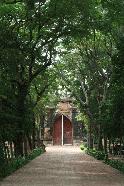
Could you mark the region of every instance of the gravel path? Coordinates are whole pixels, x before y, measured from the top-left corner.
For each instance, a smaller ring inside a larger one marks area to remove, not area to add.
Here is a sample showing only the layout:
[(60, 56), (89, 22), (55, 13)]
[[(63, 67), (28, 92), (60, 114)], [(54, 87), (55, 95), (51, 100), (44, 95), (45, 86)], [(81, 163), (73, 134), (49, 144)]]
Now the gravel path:
[(71, 146), (66, 146), (60, 147), (56, 146), (46, 147), (47, 152), (35, 159), (25, 166), (6, 178), (1, 182), (0, 181), (0, 186), (55, 186), (124, 186), (124, 175), (120, 173), (116, 170), (104, 164), (100, 161), (96, 160), (88, 155), (84, 154), (80, 151), (79, 147)]

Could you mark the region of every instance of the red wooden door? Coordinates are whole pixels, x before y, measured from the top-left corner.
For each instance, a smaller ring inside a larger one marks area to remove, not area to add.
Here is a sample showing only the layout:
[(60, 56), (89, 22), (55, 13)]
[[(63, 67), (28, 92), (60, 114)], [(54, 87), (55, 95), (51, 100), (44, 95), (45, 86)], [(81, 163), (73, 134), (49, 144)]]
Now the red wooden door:
[[(55, 122), (53, 126), (53, 145), (62, 145), (62, 116), (60, 116)], [(68, 118), (64, 116), (63, 121), (63, 144), (72, 144), (72, 124)]]
[(72, 124), (68, 118), (64, 117), (64, 121), (63, 130), (63, 143), (66, 144), (72, 144)]
[(60, 116), (55, 122), (53, 128), (53, 144), (56, 145), (61, 145), (62, 143), (62, 117)]

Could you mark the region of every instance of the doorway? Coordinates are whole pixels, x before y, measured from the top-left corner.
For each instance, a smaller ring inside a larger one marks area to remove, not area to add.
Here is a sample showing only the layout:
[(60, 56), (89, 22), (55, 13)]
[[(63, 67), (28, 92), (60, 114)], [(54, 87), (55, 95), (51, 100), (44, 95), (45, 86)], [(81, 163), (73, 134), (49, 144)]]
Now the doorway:
[[(71, 144), (72, 146), (72, 123), (67, 117), (63, 115), (62, 117), (62, 115), (58, 117), (55, 121), (53, 127), (53, 145), (60, 145), (64, 144), (62, 145)], [(62, 125), (63, 122), (63, 127)], [(63, 128), (63, 133), (62, 131)], [(63, 120), (62, 118), (63, 116)]]

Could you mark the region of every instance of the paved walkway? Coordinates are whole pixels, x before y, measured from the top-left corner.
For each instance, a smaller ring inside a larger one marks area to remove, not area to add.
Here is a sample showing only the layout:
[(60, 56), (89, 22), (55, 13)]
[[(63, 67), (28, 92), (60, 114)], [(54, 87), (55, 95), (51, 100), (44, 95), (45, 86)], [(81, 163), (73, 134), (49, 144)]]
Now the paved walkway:
[(52, 147), (47, 147), (47, 152), (37, 158), (22, 168), (18, 170), (10, 176), (4, 179), (0, 184), (0, 186), (124, 186), (124, 175), (121, 174), (116, 170), (104, 164), (100, 161), (95, 160), (95, 159), (87, 155), (82, 153), (78, 147), (68, 146), (60, 147), (50, 146)]

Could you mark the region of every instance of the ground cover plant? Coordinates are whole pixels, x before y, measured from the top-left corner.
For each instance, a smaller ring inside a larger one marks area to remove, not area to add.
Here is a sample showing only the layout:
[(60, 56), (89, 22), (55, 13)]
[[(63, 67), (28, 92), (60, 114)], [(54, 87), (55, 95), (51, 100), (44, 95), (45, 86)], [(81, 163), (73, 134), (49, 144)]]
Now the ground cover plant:
[(9, 175), (18, 169), (22, 167), (26, 164), (30, 162), (30, 161), (34, 159), (38, 156), (42, 154), (44, 152), (42, 148), (36, 148), (38, 149), (34, 149), (32, 152), (27, 155), (23, 157), (20, 157), (22, 156), (13, 159), (8, 162), (4, 163), (2, 167), (0, 167), (0, 179), (1, 179)]

